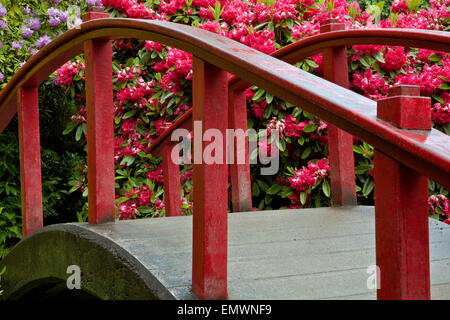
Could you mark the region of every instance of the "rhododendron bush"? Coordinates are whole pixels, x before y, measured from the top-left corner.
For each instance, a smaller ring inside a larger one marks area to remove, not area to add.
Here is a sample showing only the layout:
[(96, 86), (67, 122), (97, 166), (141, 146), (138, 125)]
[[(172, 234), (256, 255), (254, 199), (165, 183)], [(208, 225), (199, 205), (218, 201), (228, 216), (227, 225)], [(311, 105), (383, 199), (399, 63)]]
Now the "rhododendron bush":
[[(149, 147), (161, 132), (192, 107), (192, 56), (186, 52), (154, 42), (134, 39), (113, 41), (114, 58), (113, 69), (115, 116), (115, 146), (117, 214), (120, 219), (165, 215), (161, 159), (148, 154)], [(450, 0), (432, 0), (422, 5), (417, 1), (393, 0), (389, 17), (383, 18), (381, 4), (377, 4), (379, 11), (372, 6), (362, 11), (357, 2), (348, 3), (344, 0), (220, 0), (101, 0), (102, 4), (110, 16), (169, 21), (189, 25), (222, 35), (267, 54), (271, 53), (289, 44), (319, 33), (320, 27), (331, 17), (337, 18), (347, 29), (396, 28), (411, 28), (437, 30), (447, 30), (450, 17), (448, 8)], [(280, 161), (280, 170), (276, 176), (261, 176), (256, 165), (252, 165), (252, 191), (254, 208), (259, 210), (270, 209), (315, 207), (331, 205), (328, 156), (327, 124), (308, 113), (262, 90), (253, 86), (246, 90), (249, 128), (270, 130), (275, 128), (279, 130), (281, 138), (277, 145)], [(391, 85), (410, 84), (420, 85), (421, 94), (432, 97), (432, 117), (433, 127), (450, 135), (450, 57), (446, 53), (421, 49), (372, 45), (356, 45), (347, 49), (351, 89), (375, 101), (386, 96)], [(86, 116), (84, 90), (84, 64), (82, 56), (61, 66), (52, 80), (59, 88), (77, 98), (79, 110), (71, 119), (64, 134), (73, 134), (76, 140), (84, 144), (86, 140)], [(358, 202), (362, 204), (373, 204), (373, 147), (354, 138), (355, 162)], [(429, 213), (448, 222), (448, 191), (430, 180)], [(181, 172), (183, 212), (188, 215), (192, 209), (192, 169), (184, 165)], [(318, 54), (295, 64), (298, 68), (322, 76), (322, 55)], [(71, 191), (87, 194), (86, 165), (70, 179)]]
[[(153, 42), (130, 39), (115, 41), (113, 46), (115, 54), (114, 63), (115, 119), (116, 137), (115, 150), (118, 214), (120, 219), (163, 215), (164, 211), (163, 179), (160, 159), (149, 156), (148, 148), (161, 132), (192, 106), (191, 86), (192, 72), (192, 57), (188, 53)], [(346, 29), (361, 29), (378, 27), (389, 28), (394, 27), (445, 30), (448, 24), (447, 1), (431, 1), (428, 9), (410, 8), (407, 3), (393, 1), (391, 16), (383, 20), (367, 11), (361, 11), (356, 1), (350, 4), (342, 0), (331, 1), (253, 1), (177, 0), (156, 2), (127, 0), (102, 0), (104, 7), (112, 16), (164, 20), (192, 25), (240, 42), (262, 52), (269, 54), (290, 43), (319, 33), (320, 27), (331, 15), (346, 25)], [(259, 176), (256, 164), (252, 166), (252, 192), (255, 209), (298, 208), (331, 205), (326, 123), (256, 87), (246, 89), (249, 127), (257, 129), (266, 128), (268, 132), (275, 128), (279, 130), (281, 139), (277, 146), (280, 158), (280, 170), (276, 176)], [(396, 84), (420, 84), (422, 95), (432, 96), (432, 110), (433, 126), (446, 133), (450, 133), (449, 84), (450, 61), (448, 54), (421, 49), (372, 45), (356, 45), (348, 49), (349, 75), (352, 89), (374, 100), (386, 97), (389, 86)], [(373, 204), (373, 147), (355, 139), (355, 157), (358, 200), (364, 204)], [(430, 181), (430, 214), (448, 216), (448, 191)], [(73, 81), (81, 81), (83, 73), (82, 61), (66, 63), (57, 73), (56, 82), (67, 91)], [(192, 210), (192, 172), (190, 167), (182, 167), (183, 210), (187, 214)], [(84, 105), (82, 99), (79, 111), (73, 118), (66, 133), (73, 129), (77, 140), (82, 140), (86, 130)], [(300, 68), (320, 76), (322, 71), (322, 56), (318, 54), (296, 64)], [(86, 192), (85, 172), (71, 183)], [(379, 25), (374, 23), (377, 17)]]

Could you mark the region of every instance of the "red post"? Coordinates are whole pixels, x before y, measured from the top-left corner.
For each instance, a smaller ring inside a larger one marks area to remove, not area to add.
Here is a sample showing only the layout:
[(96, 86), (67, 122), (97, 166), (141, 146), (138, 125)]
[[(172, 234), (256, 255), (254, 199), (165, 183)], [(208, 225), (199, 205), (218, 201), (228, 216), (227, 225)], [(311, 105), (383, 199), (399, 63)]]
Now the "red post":
[(17, 98), (18, 102), (19, 136), (20, 154), (21, 189), (22, 211), (22, 234), (25, 236), (43, 227), (42, 195), (41, 176), (40, 139), (39, 122), (39, 114), (38, 87), (23, 87), (18, 90)]
[[(247, 108), (245, 95), (245, 91), (241, 90), (229, 92), (229, 108), (230, 112), (229, 119), (229, 129), (241, 130), (245, 133), (244, 146), (239, 144), (239, 139), (235, 138), (239, 133), (230, 138), (234, 140), (233, 149), (228, 151), (233, 155), (233, 161), (230, 165), (231, 182), (232, 192), (232, 206), (234, 212), (251, 211), (252, 207), (251, 182), (250, 177), (250, 169), (247, 128)], [(243, 156), (244, 162), (240, 161), (242, 154)]]
[[(379, 278), (381, 287), (377, 291), (378, 299), (388, 300), (399, 299), (430, 299), (430, 275), (428, 213), (427, 203), (428, 193), (428, 185), (426, 177), (380, 152), (376, 149), (374, 162), (375, 168), (375, 219), (376, 241), (376, 259), (380, 272)], [(389, 89), (389, 98), (379, 100), (377, 114), (379, 118), (392, 123), (401, 129), (431, 129), (431, 110), (429, 97), (420, 97), (419, 86), (401, 86)]]
[(179, 162), (179, 153), (174, 151), (177, 150), (178, 152), (178, 143), (164, 143), (161, 150), (163, 165), (164, 186), (165, 204), (166, 216), (182, 216), (181, 204), (181, 192)]
[[(339, 129), (332, 125), (328, 124), (328, 142), (330, 170), (330, 178), (333, 204), (338, 206), (349, 205), (356, 205), (356, 192), (354, 162), (353, 147), (353, 137), (349, 134)], [(323, 51), (323, 66), (324, 78), (345, 88), (349, 88), (348, 74), (347, 47), (338, 47), (328, 48)], [(320, 32), (322, 33), (341, 30), (345, 30), (345, 24), (338, 23), (338, 19), (329, 19), (326, 25), (321, 26)]]
[[(100, 40), (87, 40), (84, 45), (84, 49), (86, 64), (86, 91), (87, 125), (88, 165), (88, 183), (89, 193), (88, 197), (89, 211), (89, 223), (95, 224), (115, 220), (115, 182), (114, 178), (115, 172), (113, 156), (114, 152), (114, 117), (112, 71), (112, 49), (110, 41)], [(91, 18), (109, 17), (107, 13), (90, 12), (84, 16), (84, 20)]]
[[(194, 156), (193, 173), (194, 195), (193, 230), (193, 252), (192, 285), (194, 293), (201, 299), (227, 299), (227, 221), (228, 199), (228, 169), (225, 161), (226, 145), (224, 141), (221, 147), (223, 158), (221, 163), (206, 164), (204, 157), (196, 156), (196, 152), (203, 155), (203, 150), (211, 143), (203, 142), (203, 133), (210, 129), (216, 129), (226, 138), (228, 99), (227, 91), (228, 85), (226, 72), (194, 56), (193, 61), (193, 105), (194, 137), (198, 142), (194, 141)], [(201, 132), (195, 132), (196, 126), (200, 122)]]

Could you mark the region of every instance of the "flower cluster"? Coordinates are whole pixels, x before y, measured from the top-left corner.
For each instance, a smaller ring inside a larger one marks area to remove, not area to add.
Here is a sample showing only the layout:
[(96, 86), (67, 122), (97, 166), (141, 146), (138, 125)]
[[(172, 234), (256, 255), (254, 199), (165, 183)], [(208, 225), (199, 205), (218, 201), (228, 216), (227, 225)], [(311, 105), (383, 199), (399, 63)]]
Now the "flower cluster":
[[(0, 89), (6, 85), (4, 82), (8, 81), (12, 76), (25, 62), (29, 58), (52, 41), (57, 35), (63, 33), (67, 30), (70, 17), (69, 8), (74, 7), (81, 8), (80, 13), (85, 12), (89, 5), (101, 5), (100, 0), (80, 0), (76, 2), (76, 6), (72, 1), (64, 0), (45, 0), (43, 4), (36, 2), (27, 3), (27, 6), (18, 7), (18, 10), (9, 10), (0, 3), (0, 37), (3, 41), (0, 47), (0, 72), (3, 76), (0, 82)], [(20, 5), (25, 2), (20, 1), (16, 4)]]
[(450, 217), (449, 219), (450, 212), (449, 201), (447, 197), (441, 194), (436, 196), (434, 195), (430, 196), (428, 200), (428, 205), (432, 214), (438, 214), (442, 216), (445, 220), (444, 221), (445, 223), (450, 224)]
[[(158, 216), (164, 213), (162, 190), (164, 180), (160, 159), (149, 154), (149, 147), (167, 127), (192, 107), (192, 54), (148, 40), (122, 39), (113, 42), (114, 58), (113, 70), (115, 123), (115, 144), (114, 157), (116, 165), (118, 212), (120, 219), (128, 219), (150, 215)], [(277, 0), (273, 1), (241, 0), (163, 0), (159, 1), (123, 0), (100, 0), (105, 9), (111, 16), (163, 20), (195, 26), (242, 43), (261, 52), (269, 54), (295, 41), (316, 35), (331, 16), (338, 19), (348, 29), (371, 29), (377, 27), (421, 28), (435, 30), (443, 30), (448, 27), (448, 0), (430, 0), (430, 8), (420, 7), (411, 11), (402, 0), (393, 2), (392, 11), (397, 14), (381, 21), (372, 13), (361, 10), (356, 2), (349, 4), (344, 0), (335, 0), (332, 13), (326, 1), (310, 0)], [(266, 130), (266, 139), (260, 140), (259, 151), (269, 156), (280, 156), (280, 168), (278, 176), (262, 177), (251, 167), (253, 201), (259, 210), (286, 207), (311, 207), (330, 204), (327, 124), (301, 109), (301, 105), (295, 107), (255, 86), (245, 90), (250, 128)], [(449, 116), (450, 61), (448, 54), (430, 50), (378, 45), (356, 45), (348, 49), (349, 77), (351, 89), (375, 100), (385, 97), (390, 86), (397, 84), (419, 84), (422, 94), (432, 96), (432, 111), (434, 126), (441, 130), (448, 130)], [(36, 15), (30, 10), (19, 30), (23, 39), (14, 39), (15, 54), (20, 54), (32, 47), (37, 50), (51, 40), (47, 28), (62, 28), (63, 23), (56, 23), (66, 8), (60, 6), (65, 1), (58, 1), (49, 6), (58, 10), (49, 9)], [(355, 139), (358, 200), (365, 204), (373, 204), (373, 162), (373, 148)], [(63, 87), (73, 87), (77, 94), (84, 94), (82, 85), (83, 73), (77, 61), (64, 65), (57, 73), (56, 82)], [(189, 213), (192, 206), (192, 171), (186, 166), (181, 173), (183, 211)], [(300, 69), (322, 76), (322, 54), (317, 54), (294, 65)], [(84, 101), (79, 101), (80, 110), (72, 118), (78, 137), (86, 130)], [(273, 149), (271, 133), (275, 128), (281, 135)], [(86, 6), (99, 6), (99, 0), (85, 0)]]
[(73, 78), (77, 75), (79, 75), (80, 71), (85, 69), (85, 67), (82, 61), (78, 60), (77, 62), (70, 62), (65, 63), (62, 67), (57, 70), (57, 74), (56, 83), (64, 87), (68, 87), (72, 84), (73, 80)]
[(329, 168), (328, 160), (326, 158), (319, 160), (317, 163), (310, 161), (307, 167), (303, 167), (299, 170), (295, 170), (295, 175), (288, 179), (291, 187), (298, 192), (304, 191), (315, 186), (320, 179), (324, 179), (328, 174)]
[(378, 73), (372, 71), (371, 69), (367, 68), (364, 73), (355, 72), (353, 75), (353, 81), (352, 83), (353, 87), (362, 92), (366, 96), (372, 99), (376, 100), (387, 96), (388, 86), (385, 79)]

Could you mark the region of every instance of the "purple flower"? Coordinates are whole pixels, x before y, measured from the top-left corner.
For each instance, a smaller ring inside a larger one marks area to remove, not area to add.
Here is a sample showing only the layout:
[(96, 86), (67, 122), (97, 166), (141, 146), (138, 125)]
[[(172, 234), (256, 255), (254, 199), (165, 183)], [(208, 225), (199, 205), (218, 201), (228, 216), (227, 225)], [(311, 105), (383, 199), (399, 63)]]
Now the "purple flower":
[(56, 26), (61, 22), (59, 18), (60, 17), (51, 17), (49, 20), (49, 24), (52, 26)]
[(29, 53), (31, 53), (33, 55), (38, 52), (37, 50), (31, 47), (28, 47), (27, 49)]
[(1, 40), (0, 42), (0, 51), (1, 51), (3, 47), (3, 43)]
[(7, 25), (6, 21), (5, 20), (1, 20), (0, 18), (0, 30), (2, 30), (6, 29)]
[(86, 2), (88, 5), (89, 6), (103, 7), (102, 1), (100, 0), (86, 0)]
[(23, 40), (18, 40), (20, 41), (15, 42), (17, 41), (12, 42), (11, 45), (12, 48), (18, 51), (19, 50), (23, 47), (24, 43)]
[(33, 30), (32, 30), (26, 26), (22, 26), (21, 35), (25, 38), (30, 38), (33, 34)]
[(69, 17), (69, 12), (67, 11), (60, 11), (59, 18), (61, 21), (62, 22), (64, 23), (68, 21)]
[(36, 42), (36, 44), (35, 42), (37, 48), (41, 48), (45, 46), (52, 41), (48, 36), (49, 35), (44, 35), (40, 37)]
[(24, 6), (23, 5), (22, 10), (26, 15), (29, 15), (31, 13), (31, 9), (28, 7)]
[(3, 82), (4, 78), (4, 76), (0, 71), (0, 82)]
[(31, 18), (28, 23), (28, 26), (33, 30), (39, 30), (41, 28), (41, 24), (39, 20), (39, 18)]
[(59, 16), (59, 10), (56, 8), (52, 7), (48, 9), (47, 12), (48, 16), (52, 17)]
[(0, 17), (4, 17), (5, 16), (7, 12), (6, 7), (5, 9), (1, 3), (0, 4)]

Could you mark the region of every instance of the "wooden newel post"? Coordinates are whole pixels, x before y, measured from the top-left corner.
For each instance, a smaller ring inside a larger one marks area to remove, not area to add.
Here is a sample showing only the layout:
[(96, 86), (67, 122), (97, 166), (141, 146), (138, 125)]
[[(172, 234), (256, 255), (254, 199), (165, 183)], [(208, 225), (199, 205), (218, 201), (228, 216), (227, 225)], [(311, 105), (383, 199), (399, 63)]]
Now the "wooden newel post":
[[(88, 165), (88, 185), (89, 223), (95, 224), (115, 220), (115, 177), (114, 158), (114, 116), (112, 70), (112, 48), (111, 41), (99, 39), (101, 40), (89, 40), (84, 43), (84, 49), (86, 65), (86, 91), (87, 125)], [(98, 8), (94, 8), (83, 17), (84, 21), (101, 18), (108, 18), (109, 14), (101, 12)]]
[[(349, 134), (328, 123), (328, 143), (329, 153), (330, 173), (331, 191), (333, 204), (338, 206), (351, 205), (356, 205), (356, 192), (354, 163), (353, 146), (353, 137)], [(345, 88), (349, 88), (348, 72), (347, 51), (346, 46), (328, 48), (323, 50), (323, 68), (324, 78)], [(338, 22), (338, 19), (328, 19), (326, 24), (320, 27), (320, 33), (345, 30), (345, 25)]]
[(18, 104), (19, 138), (21, 190), (22, 214), (22, 234), (25, 236), (43, 227), (42, 187), (41, 176), (40, 139), (39, 120), (38, 87), (23, 87), (18, 90), (17, 98)]
[[(227, 221), (228, 199), (228, 168), (225, 161), (226, 149), (225, 137), (228, 120), (228, 96), (227, 91), (228, 85), (226, 72), (194, 56), (193, 61), (193, 126), (194, 130), (193, 175), (194, 192), (193, 223), (193, 250), (192, 287), (195, 294), (201, 299), (227, 299)], [(208, 152), (213, 144), (215, 145), (214, 151)], [(206, 138), (211, 133), (213, 137)], [(210, 139), (214, 141), (203, 142)], [(213, 160), (209, 155), (215, 156)]]
[(163, 145), (161, 148), (161, 152), (163, 165), (164, 187), (165, 206), (166, 216), (182, 216), (181, 188), (180, 180), (179, 159), (179, 148), (177, 143), (173, 142), (163, 143)]
[[(380, 150), (375, 150), (374, 164), (375, 168), (375, 219), (376, 241), (376, 262), (379, 269), (379, 281), (380, 287), (377, 291), (377, 299), (430, 299), (430, 270), (429, 247), (428, 212), (427, 204), (428, 192), (428, 185), (427, 178), (414, 170), (385, 155)], [(431, 130), (431, 102), (429, 97), (420, 97), (420, 88), (416, 86), (397, 86), (389, 89), (389, 97), (378, 100), (377, 117), (402, 129), (421, 130)]]

